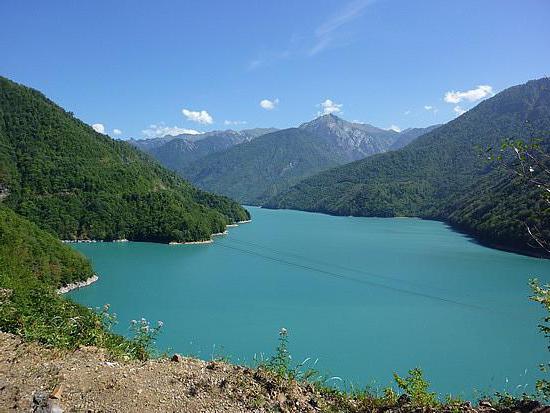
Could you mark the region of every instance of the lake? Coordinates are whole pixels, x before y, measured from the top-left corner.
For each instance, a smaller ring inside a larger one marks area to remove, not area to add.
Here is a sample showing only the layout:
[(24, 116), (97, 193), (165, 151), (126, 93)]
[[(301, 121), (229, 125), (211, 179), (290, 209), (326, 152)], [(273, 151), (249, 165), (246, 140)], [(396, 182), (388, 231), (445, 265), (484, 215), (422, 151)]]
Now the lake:
[(289, 330), (289, 348), (296, 362), (311, 356), (310, 365), (317, 359), (316, 368), (334, 378), (331, 382), (340, 386), (371, 386), (378, 388), (392, 382), (392, 373), (406, 374), (409, 368), (422, 367), (434, 390), (442, 394), (454, 393), (469, 398), (485, 393), (505, 390), (515, 393), (533, 390), (539, 364), (547, 360), (546, 342), (536, 328), (544, 313), (540, 305), (529, 301), (528, 279), (535, 277), (548, 282), (550, 261), (485, 248), (440, 222), (405, 218), (396, 219), (341, 217), (287, 210), (269, 210), (249, 207), (254, 222), (229, 229), (228, 235), (215, 238), (215, 243), (200, 245), (165, 245), (149, 243), (112, 243), (74, 244), (75, 248), (90, 258), (100, 278), (96, 284), (67, 294), (85, 306), (96, 307), (109, 303), (120, 320), (115, 331), (127, 335), (130, 320), (144, 317), (150, 321), (163, 320), (164, 328), (156, 343), (158, 348), (197, 356), (204, 359), (229, 355), (234, 362), (253, 364), (253, 360), (272, 353), (276, 346), (280, 327)]

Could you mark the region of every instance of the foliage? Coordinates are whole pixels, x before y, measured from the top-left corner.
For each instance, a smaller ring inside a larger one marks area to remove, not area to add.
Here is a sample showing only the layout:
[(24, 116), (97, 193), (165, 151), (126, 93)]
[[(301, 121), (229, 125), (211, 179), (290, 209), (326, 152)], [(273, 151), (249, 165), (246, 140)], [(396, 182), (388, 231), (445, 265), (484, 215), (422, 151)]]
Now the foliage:
[[(249, 142), (244, 142), (201, 158), (193, 162), (172, 159), (180, 155), (159, 154), (165, 148), (159, 148), (151, 151), (163, 164), (176, 170), (195, 184), (204, 189), (229, 196), (247, 204), (261, 204), (304, 178), (320, 171), (377, 153), (405, 145), (433, 127), (409, 130), (399, 134), (393, 131), (383, 130), (366, 124), (350, 123), (332, 115), (325, 115), (299, 127), (282, 130), (261, 136)], [(180, 142), (171, 141), (162, 147), (184, 145)], [(179, 153), (176, 148), (172, 153)]]
[(288, 348), (288, 333), (286, 329), (282, 328), (279, 333), (279, 340), (277, 348), (275, 353), (270, 360), (266, 363), (265, 367), (266, 367), (277, 375), (283, 377), (288, 377), (292, 375), (291, 364), (292, 357), (289, 353)]
[(227, 224), (250, 218), (248, 212), (227, 198), (208, 194), (196, 189), (174, 174), (165, 170), (156, 162), (127, 143), (113, 140), (106, 136), (95, 132), (92, 128), (78, 120), (36, 91), (17, 84), (0, 77), (0, 186), (10, 192), (4, 202), (16, 211), (62, 239), (100, 239), (109, 240), (125, 238), (132, 240), (160, 242), (206, 240), (213, 233), (222, 232)]
[(248, 130), (236, 131), (231, 130), (207, 132), (199, 136), (195, 135), (181, 135), (177, 137), (169, 138), (158, 138), (143, 140), (133, 140), (131, 143), (140, 149), (150, 154), (164, 166), (175, 171), (181, 171), (186, 166), (212, 153), (219, 152), (241, 143), (249, 141), (259, 136), (276, 131), (276, 129), (270, 128), (257, 128)]
[(110, 332), (110, 327), (116, 321), (105, 308), (96, 312), (76, 304), (55, 293), (57, 288), (72, 282), (84, 280), (92, 276), (92, 270), (88, 261), (79, 253), (57, 240), (50, 234), (41, 230), (34, 224), (16, 214), (8, 208), (0, 204), (0, 331), (17, 334), (27, 340), (37, 341), (48, 346), (69, 349), (75, 349), (82, 345), (92, 345), (105, 348), (114, 355), (135, 358), (142, 358), (147, 354), (148, 349), (141, 340), (131, 341)]
[(523, 226), (524, 221), (540, 228), (549, 228), (547, 206), (542, 199), (532, 203), (532, 197), (538, 193), (536, 187), (525, 191), (518, 183), (519, 177), (510, 172), (504, 174), (481, 157), (476, 147), (497, 147), (504, 138), (530, 140), (534, 138), (542, 139), (541, 148), (548, 153), (550, 122), (550, 78), (544, 78), (510, 88), (485, 101), (456, 119), (420, 137), (402, 149), (372, 156), (307, 178), (283, 193), (266, 202), (264, 206), (275, 208), (290, 208), (341, 215), (392, 217), (397, 216), (413, 216), (431, 219), (441, 219), (489, 244), (516, 250), (531, 251), (530, 238)]
[[(530, 283), (533, 293), (532, 300), (538, 302), (543, 305), (547, 313), (539, 327), (540, 330), (548, 340), (550, 337), (550, 285), (541, 286), (537, 280), (533, 279)], [(550, 400), (550, 380), (546, 379), (541, 379), (537, 381), (536, 388), (542, 395), (546, 399)], [(549, 370), (550, 364), (547, 363), (540, 366), (541, 371), (547, 373)], [(548, 344), (548, 348), (550, 351), (550, 344)]]
[(284, 380), (295, 380), (307, 382), (317, 385), (325, 384), (326, 379), (322, 376), (320, 376), (318, 371), (312, 368), (307, 368), (306, 365), (309, 361), (309, 357), (300, 363), (293, 365), (291, 355), (288, 350), (288, 329), (282, 328), (279, 332), (278, 346), (277, 347), (275, 353), (269, 360), (260, 363), (258, 367), (266, 370), (273, 374), (278, 378)]
[(251, 141), (234, 146), (224, 151), (211, 154), (182, 168), (180, 172), (184, 177), (205, 190), (226, 195), (244, 203), (253, 204), (259, 204), (293, 184), (298, 182), (302, 178), (344, 162), (343, 158), (332, 151), (330, 145), (307, 131), (293, 128), (279, 131), (261, 136)]
[(163, 325), (162, 321), (158, 321), (156, 326), (152, 326), (145, 318), (142, 318), (138, 321), (132, 320), (130, 324), (130, 329), (133, 335), (132, 342), (138, 350), (137, 358), (141, 360), (146, 360), (150, 355), (154, 353), (154, 347), (155, 341), (160, 332)]
[(435, 392), (429, 392), (429, 383), (424, 379), (422, 370), (418, 368), (410, 369), (407, 377), (402, 378), (396, 373), (394, 373), (394, 378), (399, 388), (406, 394), (411, 397), (411, 405), (418, 407), (427, 407), (425, 406), (433, 407), (437, 406), (438, 402)]

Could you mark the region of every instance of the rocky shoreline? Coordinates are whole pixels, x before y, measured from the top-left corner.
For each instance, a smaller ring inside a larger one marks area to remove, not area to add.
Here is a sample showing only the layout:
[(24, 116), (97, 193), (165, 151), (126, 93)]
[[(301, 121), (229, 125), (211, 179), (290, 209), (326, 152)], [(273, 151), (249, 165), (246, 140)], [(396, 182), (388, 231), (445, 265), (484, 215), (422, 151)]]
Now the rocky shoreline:
[(60, 294), (64, 294), (69, 292), (73, 290), (88, 286), (97, 281), (98, 280), (98, 276), (94, 274), (93, 276), (83, 281), (68, 284), (65, 286), (58, 289), (57, 288), (57, 293)]

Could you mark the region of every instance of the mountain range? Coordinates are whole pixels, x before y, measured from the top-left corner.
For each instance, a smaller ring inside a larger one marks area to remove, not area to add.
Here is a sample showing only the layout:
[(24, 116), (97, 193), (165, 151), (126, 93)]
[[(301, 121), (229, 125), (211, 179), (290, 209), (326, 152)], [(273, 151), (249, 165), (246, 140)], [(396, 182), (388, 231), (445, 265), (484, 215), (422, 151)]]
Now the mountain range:
[(188, 138), (163, 139), (158, 143), (134, 141), (132, 143), (149, 153), (165, 166), (177, 172), (182, 176), (203, 189), (228, 196), (246, 204), (260, 204), (304, 178), (321, 171), (378, 153), (403, 146), (423, 133), (436, 127), (412, 129), (399, 133), (392, 130), (384, 130), (368, 124), (348, 122), (330, 113), (297, 127), (275, 131), (258, 129), (238, 132), (232, 131), (210, 132), (208, 136), (198, 140), (195, 134), (192, 141)]
[(536, 187), (524, 187), (510, 170), (497, 168), (486, 159), (484, 149), (499, 147), (505, 139), (518, 139), (528, 142), (533, 139), (540, 139), (542, 148), (547, 151), (550, 144), (550, 78), (544, 78), (506, 89), (450, 122), (423, 135), (401, 149), (373, 156), (325, 171), (303, 180), (291, 188), (271, 198), (263, 205), (272, 208), (287, 208), (341, 215), (390, 217), (397, 216), (410, 216), (443, 220), (488, 244), (508, 249), (526, 251), (530, 240), (524, 225), (534, 225), (545, 230), (547, 236), (550, 226), (548, 208)]
[(175, 136), (167, 136), (159, 138), (145, 139), (130, 139), (128, 142), (138, 148), (150, 154), (168, 168), (177, 171), (181, 170), (184, 166), (209, 154), (221, 151), (238, 144), (248, 142), (257, 137), (278, 130), (274, 128), (257, 128), (239, 131), (229, 130), (208, 132), (201, 134), (182, 134)]

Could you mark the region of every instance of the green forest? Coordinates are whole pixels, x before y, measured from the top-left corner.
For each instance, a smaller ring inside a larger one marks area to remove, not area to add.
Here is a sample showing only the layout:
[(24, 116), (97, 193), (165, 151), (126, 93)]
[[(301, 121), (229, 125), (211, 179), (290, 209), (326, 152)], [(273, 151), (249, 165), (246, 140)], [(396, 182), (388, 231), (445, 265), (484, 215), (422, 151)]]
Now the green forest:
[(224, 151), (211, 154), (192, 163), (181, 170), (181, 174), (200, 187), (210, 191), (223, 194), (244, 203), (256, 205), (263, 203), (274, 195), (286, 189), (304, 177), (345, 162), (343, 155), (334, 151), (330, 143), (304, 130), (296, 128), (290, 128), (261, 136), (249, 142), (234, 146)]
[(548, 205), (542, 201), (538, 188), (524, 188), (522, 183), (512, 172), (513, 166), (511, 157), (504, 159), (510, 165), (507, 169), (487, 159), (486, 149), (499, 147), (507, 139), (520, 139), (526, 142), (541, 140), (541, 148), (546, 151), (550, 141), (550, 79), (544, 78), (510, 88), (485, 101), (456, 119), (419, 138), (400, 150), (376, 155), (326, 171), (302, 181), (282, 194), (267, 201), (265, 206), (273, 208), (287, 208), (341, 215), (392, 217), (409, 216), (442, 220), (492, 246), (538, 254), (545, 252), (530, 248), (530, 240), (524, 224), (536, 225), (549, 231)]
[(97, 239), (106, 240), (123, 239), (161, 242), (207, 240), (212, 233), (222, 232), (227, 224), (250, 218), (248, 212), (226, 197), (208, 194), (193, 187), (173, 173), (166, 170), (151, 158), (124, 142), (114, 140), (97, 132), (49, 100), (39, 92), (17, 84), (5, 78), (0, 78), (0, 182), (3, 194), (9, 194), (4, 201), (12, 209), (62, 239)]

